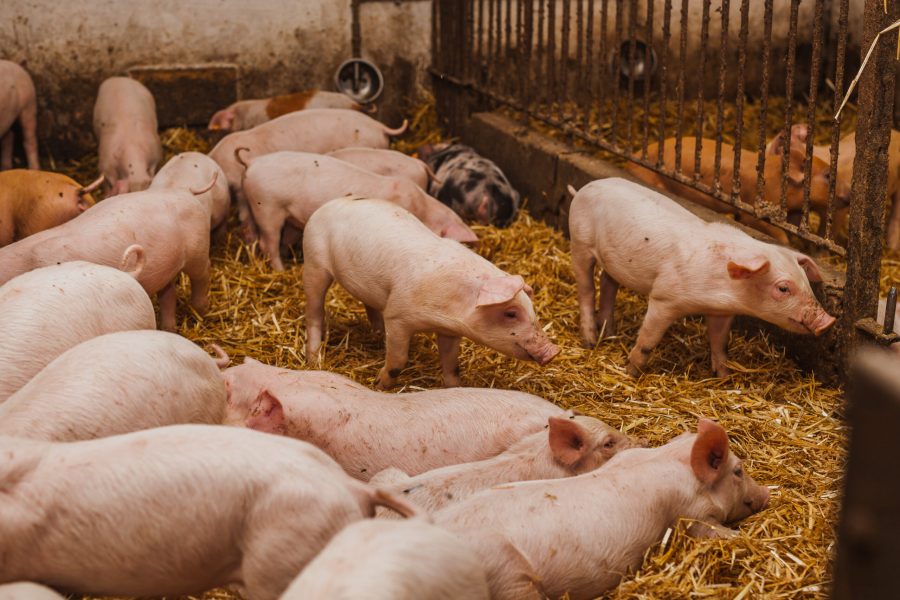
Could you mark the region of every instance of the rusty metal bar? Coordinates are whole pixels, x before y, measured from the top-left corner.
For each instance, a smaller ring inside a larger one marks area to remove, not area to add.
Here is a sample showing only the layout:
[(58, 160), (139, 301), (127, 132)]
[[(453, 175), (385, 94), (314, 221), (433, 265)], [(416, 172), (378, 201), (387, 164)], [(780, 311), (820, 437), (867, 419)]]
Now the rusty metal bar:
[(548, 101), (552, 101), (555, 96), (555, 91), (557, 88), (556, 71), (555, 67), (556, 55), (556, 4), (555, 0), (547, 0), (547, 76), (549, 89), (554, 91), (548, 95)]
[[(837, 114), (842, 98), (843, 92), (844, 70), (848, 32), (849, 12), (849, 0), (840, 0), (834, 85), (835, 90), (834, 94), (833, 109)], [(834, 239), (833, 224), (836, 207), (836, 199), (837, 165), (839, 157), (839, 144), (841, 133), (840, 129), (841, 119), (835, 119), (832, 125), (829, 170), (830, 174), (828, 195), (829, 203), (824, 231), (820, 227), (820, 235), (828, 239)]]
[(575, 91), (572, 97), (575, 112), (577, 112), (580, 101), (585, 92), (585, 85), (584, 50), (585, 43), (584, 36), (584, 4), (583, 0), (576, 0), (576, 55), (575, 60), (577, 67), (575, 83)]
[(484, 56), (484, 4), (485, 0), (478, 0), (477, 33), (477, 47), (476, 51), (477, 61), (477, 68), (476, 73), (479, 83), (483, 84)]
[(668, 87), (668, 63), (669, 47), (671, 39), (670, 22), (671, 22), (672, 0), (665, 0), (663, 16), (663, 45), (660, 57), (660, 78), (659, 109), (660, 113), (658, 139), (658, 145), (657, 168), (663, 164), (664, 152), (664, 143), (666, 131), (666, 118), (668, 111), (668, 99), (667, 95)]
[(813, 147), (814, 133), (816, 126), (816, 108), (820, 78), (822, 67), (822, 57), (825, 32), (823, 26), (825, 11), (825, 0), (817, 0), (815, 6), (813, 33), (813, 44), (810, 73), (810, 82), (807, 117), (809, 132), (807, 136), (805, 152), (804, 180), (800, 226), (802, 230), (809, 230), (809, 217), (812, 169), (813, 163)]
[(613, 72), (611, 77), (613, 90), (611, 112), (611, 121), (609, 137), (614, 147), (619, 148), (618, 137), (619, 103), (620, 97), (621, 61), (621, 48), (623, 28), (622, 15), (623, 0), (616, 0), (615, 33), (613, 48)]
[(534, 6), (532, 0), (525, 0), (524, 26), (525, 44), (525, 55), (524, 59), (525, 65), (526, 80), (523, 85), (525, 91), (523, 95), (523, 100), (526, 106), (530, 106), (534, 98), (534, 88), (536, 84), (539, 85), (539, 81), (533, 72), (532, 58), (534, 35)]
[(743, 119), (745, 74), (749, 26), (749, 12), (750, 0), (742, 0), (741, 7), (741, 21), (739, 37), (738, 65), (737, 88), (735, 102), (735, 113), (737, 126), (735, 132), (733, 166), (733, 174), (731, 200), (732, 204), (740, 196), (742, 182), (741, 173), (741, 159), (743, 154), (742, 145), (744, 124)]
[(681, 8), (679, 62), (679, 69), (677, 85), (678, 105), (678, 111), (677, 126), (675, 140), (675, 173), (679, 175), (682, 171), (682, 149), (683, 127), (685, 119), (685, 78), (688, 26), (688, 0), (682, 0)]
[(889, 289), (886, 299), (886, 306), (882, 333), (887, 336), (894, 331), (897, 300), (897, 288), (893, 286)]
[(651, 63), (651, 49), (653, 37), (653, 29), (654, 7), (655, 2), (649, 1), (647, 5), (647, 9), (644, 38), (644, 62), (642, 83), (643, 99), (643, 122), (642, 151), (641, 156), (645, 161), (647, 158), (650, 125), (649, 123), (650, 103), (650, 90), (652, 82)]
[(701, 160), (702, 148), (701, 141), (703, 137), (704, 107), (704, 89), (706, 64), (709, 35), (710, 8), (711, 0), (704, 0), (703, 5), (701, 21), (701, 39), (700, 46), (699, 75), (697, 81), (697, 104), (696, 135), (694, 155), (694, 170), (693, 177), (695, 181), (699, 181), (701, 174)]
[(353, 57), (360, 57), (361, 53), (361, 35), (360, 12), (360, 0), (351, 0), (351, 51)]
[[(724, 118), (725, 81), (727, 62), (730, 4), (730, 0), (722, 0), (721, 9), (721, 26), (720, 39), (718, 85), (716, 111), (716, 131), (715, 146), (713, 188), (717, 193), (721, 190), (720, 178), (722, 154), (722, 133)], [(734, 154), (740, 153), (740, 147), (734, 147)], [(742, 123), (736, 122), (736, 129), (742, 128)]]
[(474, 10), (475, 0), (467, 0), (466, 5), (465, 32), (464, 39), (466, 40), (465, 47), (460, 51), (464, 56), (462, 68), (463, 68), (464, 76), (468, 79), (474, 79), (476, 71), (474, 56), (475, 45), (474, 40), (475, 31), (474, 20)]
[(598, 86), (598, 98), (597, 102), (598, 110), (598, 122), (602, 126), (604, 115), (609, 112), (606, 105), (607, 101), (607, 96), (606, 92), (608, 87), (605, 83), (603, 75), (608, 73), (609, 64), (608, 55), (607, 37), (608, 31), (608, 16), (609, 0), (602, 0), (601, 9), (601, 17), (600, 28), (601, 32), (600, 41), (600, 51), (599, 55), (601, 64), (600, 82)]
[(511, 48), (512, 18), (512, 10), (511, 0), (506, 0), (506, 18), (504, 22), (505, 26), (505, 40), (503, 46), (502, 61), (504, 76), (502, 86), (509, 94), (513, 89), (511, 73), (514, 72), (509, 63), (512, 55)]
[(781, 218), (788, 218), (787, 195), (788, 177), (790, 157), (791, 135), (793, 123), (793, 116), (794, 72), (796, 60), (797, 33), (799, 5), (801, 0), (791, 0), (786, 71), (785, 111), (782, 144), (782, 160), (780, 194)]
[(590, 117), (594, 86), (593, 61), (594, 10), (594, 0), (587, 0), (586, 46), (585, 53), (586, 93), (584, 97), (583, 114), (583, 130), (588, 131), (590, 127)]
[(637, 4), (637, 0), (631, 0), (629, 4), (630, 8), (628, 18), (628, 36), (629, 44), (627, 60), (628, 68), (628, 82), (627, 86), (626, 107), (625, 111), (627, 116), (627, 147), (630, 152), (633, 152), (634, 146), (634, 107), (635, 85), (635, 58), (636, 36)]
[[(761, 208), (762, 202), (765, 198), (765, 182), (764, 167), (766, 159), (766, 144), (769, 85), (772, 38), (773, 6), (773, 0), (765, 0), (764, 15), (764, 21), (762, 79), (760, 90), (760, 107), (758, 129), (759, 140), (758, 145), (757, 176), (756, 196), (754, 201), (754, 205)], [(755, 211), (758, 217), (760, 211)]]
[(568, 99), (568, 70), (567, 65), (569, 49), (570, 24), (571, 16), (571, 0), (563, 0), (562, 7), (562, 19), (559, 69), (561, 81), (558, 87), (559, 101), (559, 114), (565, 119), (565, 104)]

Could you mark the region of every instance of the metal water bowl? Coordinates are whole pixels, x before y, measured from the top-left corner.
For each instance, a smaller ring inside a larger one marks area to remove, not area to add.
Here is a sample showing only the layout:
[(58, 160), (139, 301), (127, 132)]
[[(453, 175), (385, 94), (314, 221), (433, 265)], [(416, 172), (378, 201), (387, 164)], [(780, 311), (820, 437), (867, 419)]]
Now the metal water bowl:
[(625, 79), (632, 77), (634, 81), (643, 81), (649, 79), (657, 69), (657, 57), (653, 48), (643, 41), (639, 40), (625, 40), (620, 47), (620, 75)]
[(335, 85), (337, 90), (347, 95), (360, 104), (371, 103), (383, 93), (384, 81), (381, 71), (372, 63), (360, 58), (353, 58), (342, 62), (335, 75)]

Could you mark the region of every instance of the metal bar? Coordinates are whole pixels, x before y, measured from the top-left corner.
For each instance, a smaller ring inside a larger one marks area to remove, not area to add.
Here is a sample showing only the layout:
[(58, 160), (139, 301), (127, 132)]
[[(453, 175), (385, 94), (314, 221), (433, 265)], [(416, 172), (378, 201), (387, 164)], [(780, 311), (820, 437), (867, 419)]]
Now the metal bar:
[(559, 107), (560, 115), (565, 115), (565, 104), (568, 98), (568, 70), (567, 65), (569, 49), (570, 23), (571, 17), (571, 0), (563, 0), (562, 9), (561, 43), (560, 54), (560, 83), (558, 87), (559, 99)]
[[(718, 193), (721, 188), (720, 176), (722, 156), (722, 132), (724, 120), (724, 107), (725, 85), (727, 62), (730, 4), (730, 0), (722, 0), (721, 9), (721, 25), (719, 57), (718, 87), (716, 113), (716, 128), (713, 187)], [(740, 148), (736, 146), (733, 154), (740, 154)], [(742, 123), (736, 122), (736, 129), (742, 128)]]
[(538, 97), (540, 102), (544, 102), (547, 100), (545, 80), (546, 80), (545, 71), (545, 62), (544, 58), (545, 50), (544, 40), (545, 22), (545, 6), (543, 0), (537, 0), (538, 4), (538, 24), (537, 51), (535, 61), (536, 77), (536, 81), (540, 82)]
[(741, 21), (739, 39), (737, 86), (735, 105), (736, 124), (734, 146), (732, 191), (731, 196), (732, 203), (740, 196), (742, 180), (741, 175), (741, 168), (743, 128), (744, 89), (749, 25), (749, 12), (750, 0), (742, 0), (741, 9)]
[(816, 126), (816, 111), (817, 97), (822, 65), (822, 58), (824, 39), (824, 29), (823, 24), (825, 11), (824, 0), (816, 0), (814, 12), (813, 41), (810, 75), (810, 82), (807, 117), (809, 132), (807, 136), (805, 152), (804, 180), (800, 224), (801, 229), (809, 230), (809, 216), (811, 183), (813, 160), (813, 147), (814, 133)]
[(503, 49), (502, 63), (504, 75), (503, 81), (504, 89), (509, 93), (514, 89), (511, 76), (513, 69), (509, 62), (512, 55), (511, 50), (512, 15), (511, 8), (511, 0), (506, 0), (505, 38)]
[(477, 69), (476, 73), (478, 77), (478, 81), (482, 83), (484, 66), (484, 10), (484, 0), (478, 0), (478, 6), (477, 29), (478, 33), (477, 38)]
[(463, 67), (464, 72), (468, 79), (473, 79), (476, 73), (474, 57), (474, 51), (475, 47), (474, 40), (475, 31), (474, 22), (474, 0), (468, 0), (466, 8), (465, 33), (464, 39), (466, 40), (465, 48), (461, 48), (461, 54), (464, 54)]
[(483, 71), (487, 82), (493, 82), (493, 74), (496, 56), (494, 49), (494, 20), (495, 4), (500, 0), (487, 0), (488, 4), (487, 40), (486, 47), (488, 57), (487, 66)]
[(583, 117), (583, 128), (586, 132), (590, 127), (590, 116), (594, 85), (593, 60), (594, 11), (594, 0), (588, 0), (587, 6), (587, 10), (585, 62), (586, 84), (586, 93), (584, 98)]
[(760, 92), (760, 107), (758, 129), (759, 140), (758, 145), (757, 176), (756, 197), (754, 203), (757, 207), (761, 207), (762, 201), (765, 197), (765, 182), (764, 167), (766, 159), (766, 127), (767, 121), (772, 35), (773, 7), (773, 0), (766, 0), (764, 10), (763, 62), (762, 67), (762, 78)]
[(627, 61), (628, 67), (628, 80), (625, 112), (627, 117), (627, 146), (630, 151), (633, 151), (634, 145), (634, 108), (635, 86), (635, 71), (634, 67), (635, 61), (636, 33), (637, 7), (637, 0), (630, 0), (630, 7), (628, 19), (628, 33), (629, 45)]
[(584, 66), (584, 48), (585, 44), (584, 35), (584, 2), (581, 0), (576, 0), (576, 55), (575, 60), (577, 67), (575, 86), (575, 91), (572, 98), (576, 114), (577, 112), (577, 107), (580, 103), (581, 98), (585, 92), (585, 87), (586, 72)]
[(602, 0), (601, 9), (601, 17), (600, 28), (601, 32), (600, 41), (600, 55), (601, 65), (600, 82), (598, 86), (598, 97), (597, 101), (598, 109), (598, 122), (602, 128), (604, 115), (609, 113), (607, 105), (607, 86), (604, 82), (609, 80), (608, 70), (610, 65), (609, 61), (607, 40), (608, 28), (608, 16), (609, 0)]
[(694, 153), (694, 180), (699, 181), (701, 174), (701, 154), (702, 146), (701, 141), (703, 137), (704, 105), (704, 91), (706, 64), (706, 52), (708, 48), (709, 33), (710, 9), (711, 0), (704, 0), (703, 5), (701, 23), (701, 32), (699, 70), (699, 76), (697, 80), (697, 88), (698, 92), (697, 99), (696, 138)]
[(534, 77), (532, 70), (532, 49), (534, 38), (534, 6), (532, 0), (525, 0), (524, 30), (525, 40), (525, 66), (526, 80), (524, 84), (525, 93), (523, 95), (523, 100), (526, 106), (530, 106), (534, 98), (534, 87), (540, 81)]
[(883, 334), (887, 335), (893, 332), (895, 322), (897, 299), (897, 288), (893, 286), (889, 289), (886, 299), (886, 306), (884, 318)]
[[(555, 64), (556, 56), (556, 19), (555, 0), (548, 0), (547, 17), (547, 76), (549, 89), (555, 92), (557, 84)], [(555, 96), (552, 92), (548, 98), (551, 102)]]
[(685, 119), (685, 77), (687, 45), (688, 23), (688, 0), (682, 0), (681, 9), (679, 62), (678, 60), (679, 69), (677, 86), (678, 106), (677, 126), (675, 140), (675, 173), (682, 173), (682, 148), (683, 126)]
[(793, 119), (794, 69), (795, 69), (799, 4), (801, 0), (791, 0), (789, 32), (788, 33), (788, 48), (786, 72), (785, 115), (782, 141), (782, 159), (780, 197), (780, 203), (782, 214), (786, 216), (788, 212), (787, 205), (787, 191), (790, 156), (791, 134)]
[[(651, 50), (653, 35), (654, 1), (649, 1), (647, 5), (647, 9), (644, 38), (644, 66), (642, 83), (643, 99), (643, 122), (642, 151), (641, 155), (643, 159), (647, 159), (650, 126), (649, 122), (650, 104), (650, 90), (652, 82), (651, 65)], [(661, 120), (665, 119), (661, 114)]]
[(360, 0), (351, 0), (351, 51), (353, 57), (360, 57), (361, 53), (361, 36), (360, 13)]
[(621, 51), (622, 35), (624, 26), (622, 20), (622, 12), (623, 0), (616, 0), (615, 31), (613, 50), (613, 73), (611, 78), (613, 91), (611, 114), (610, 138), (614, 147), (619, 147), (618, 138), (618, 126), (619, 110), (621, 67)]
[(664, 157), (664, 144), (666, 129), (666, 119), (668, 111), (667, 99), (668, 83), (668, 58), (671, 35), (670, 26), (672, 6), (672, 0), (665, 0), (663, 22), (663, 44), (660, 59), (660, 75), (659, 79), (660, 83), (659, 106), (660, 117), (659, 121), (657, 165), (662, 165)]
[[(849, 0), (840, 0), (835, 72), (834, 82), (835, 90), (833, 105), (834, 112), (837, 113), (842, 99), (843, 92), (844, 70), (848, 32), (849, 10)], [(837, 165), (839, 157), (839, 149), (841, 117), (833, 122), (831, 140), (830, 156), (829, 201), (829, 206), (826, 216), (826, 222), (824, 230), (824, 238), (834, 239), (833, 224), (833, 219), (836, 209), (836, 199)]]

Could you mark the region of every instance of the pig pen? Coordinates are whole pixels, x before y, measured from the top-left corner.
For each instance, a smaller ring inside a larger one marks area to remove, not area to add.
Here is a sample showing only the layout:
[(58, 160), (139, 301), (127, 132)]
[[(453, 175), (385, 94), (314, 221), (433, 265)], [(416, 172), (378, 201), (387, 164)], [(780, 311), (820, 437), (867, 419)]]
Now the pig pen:
[[(573, 408), (657, 445), (695, 427), (699, 417), (718, 419), (729, 433), (733, 450), (744, 459), (747, 472), (771, 490), (771, 505), (738, 525), (741, 535), (733, 540), (698, 540), (687, 537), (682, 523), (648, 551), (643, 568), (628, 576), (607, 598), (761, 597), (774, 598), (825, 598), (829, 592), (847, 432), (843, 418), (842, 389), (825, 386), (812, 375), (803, 373), (765, 333), (733, 333), (730, 345), (732, 376), (722, 381), (711, 377), (705, 328), (699, 319), (685, 319), (673, 326), (652, 357), (648, 373), (638, 380), (625, 375), (624, 362), (646, 309), (646, 299), (621, 289), (618, 300), (620, 334), (590, 350), (581, 348), (577, 325), (578, 311), (568, 241), (561, 232), (529, 216), (527, 207), (509, 228), (474, 227), (483, 241), (477, 251), (502, 268), (521, 275), (535, 288), (534, 306), (549, 335), (561, 346), (561, 354), (545, 368), (519, 362), (464, 340), (460, 357), (463, 385), (512, 389), (540, 395), (564, 407)], [(288, 259), (285, 273), (275, 273), (242, 242), (232, 226), (230, 234), (212, 248), (210, 311), (202, 320), (190, 312), (186, 280), (179, 285), (177, 332), (201, 345), (219, 343), (238, 365), (246, 355), (285, 368), (306, 369), (302, 261)], [(384, 358), (383, 338), (369, 327), (362, 304), (334, 285), (327, 299), (328, 321), (324, 367), (371, 386)], [(440, 387), (440, 370), (434, 338), (415, 336), (398, 392)], [(394, 145), (407, 153), (422, 143), (442, 139), (432, 101), (411, 113), (412, 131)], [(202, 136), (185, 129), (168, 129), (161, 134), (167, 159), (176, 152), (210, 149)], [(97, 172), (95, 156), (57, 166), (82, 181)], [(882, 289), (900, 274), (900, 257), (892, 255), (883, 260)], [(218, 600), (237, 598), (233, 593), (219, 588), (203, 595)]]

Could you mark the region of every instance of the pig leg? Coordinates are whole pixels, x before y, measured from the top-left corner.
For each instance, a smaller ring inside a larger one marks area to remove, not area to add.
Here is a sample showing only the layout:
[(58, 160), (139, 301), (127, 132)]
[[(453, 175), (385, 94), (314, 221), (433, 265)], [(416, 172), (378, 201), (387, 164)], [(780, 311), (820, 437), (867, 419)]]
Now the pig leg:
[(254, 217), (249, 207), (248, 202), (242, 191), (238, 190), (235, 194), (237, 201), (238, 211), (238, 215), (242, 236), (244, 240), (248, 245), (258, 240), (258, 231)]
[(727, 358), (727, 347), (729, 339), (730, 328), (734, 317), (731, 315), (724, 316), (718, 315), (707, 315), (706, 318), (711, 354), (712, 369), (717, 377), (726, 377), (730, 374), (730, 370), (725, 365)]
[(405, 326), (395, 320), (387, 319), (385, 325), (386, 359), (384, 367), (380, 371), (375, 382), (376, 388), (383, 390), (389, 389), (394, 386), (403, 367), (407, 364), (410, 341), (411, 336), (413, 332), (407, 330)]
[(318, 351), (322, 341), (325, 322), (325, 301), (327, 292), (333, 281), (332, 274), (311, 264), (304, 265), (303, 281), (306, 298), (307, 346), (307, 365), (319, 365)]
[(197, 260), (195, 264), (190, 264), (185, 267), (185, 271), (190, 280), (191, 286), (191, 296), (190, 303), (194, 310), (201, 316), (205, 315), (208, 309), (209, 303), (210, 271), (210, 259), (205, 255)]
[(584, 346), (590, 348), (594, 347), (597, 342), (596, 301), (596, 292), (594, 278), (594, 272), (597, 260), (585, 246), (573, 242), (571, 250), (572, 251), (573, 269), (577, 287), (577, 294), (580, 312), (580, 325), (582, 341)]
[(614, 279), (604, 270), (601, 275), (600, 280), (600, 296), (599, 309), (597, 315), (597, 321), (602, 331), (603, 338), (615, 336), (616, 332), (616, 326), (614, 316), (615, 301), (618, 289), (620, 284)]
[(460, 348), (461, 341), (461, 337), (451, 337), (437, 334), (437, 342), (441, 364), (444, 387), (458, 387), (460, 384), (460, 374), (458, 357)]
[(38, 144), (36, 135), (37, 121), (37, 110), (35, 102), (29, 102), (23, 109), (19, 117), (23, 133), (23, 143), (25, 150), (29, 169), (39, 169)]
[(176, 278), (158, 293), (158, 301), (160, 313), (160, 328), (166, 331), (174, 332), (176, 328), (176, 321), (175, 317), (176, 307)]
[(383, 335), (385, 330), (383, 316), (378, 310), (370, 306), (365, 305), (366, 314), (372, 328)]
[(0, 170), (8, 170), (12, 168), (13, 155), (14, 133), (13, 129), (11, 127), (2, 137), (0, 141)]
[(284, 266), (280, 255), (281, 247), (280, 241), (281, 235), (280, 236), (281, 227), (273, 230), (269, 229), (266, 225), (259, 225), (259, 247), (268, 258), (273, 270), (280, 272), (284, 271)]
[(629, 375), (636, 377), (642, 372), (648, 361), (649, 355), (658, 344), (668, 328), (675, 320), (679, 316), (665, 304), (650, 298), (648, 305), (648, 309), (638, 334), (636, 344), (629, 354), (626, 368)]

